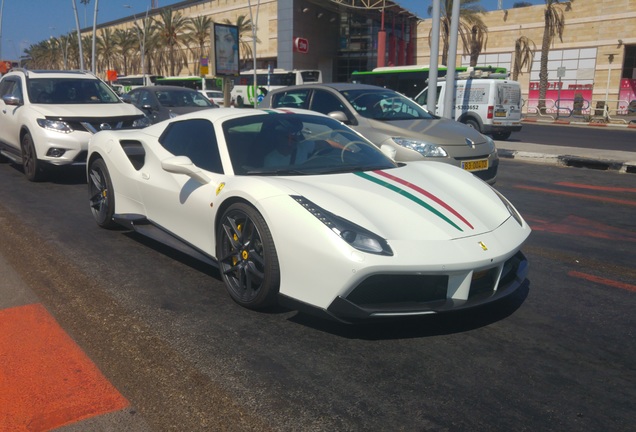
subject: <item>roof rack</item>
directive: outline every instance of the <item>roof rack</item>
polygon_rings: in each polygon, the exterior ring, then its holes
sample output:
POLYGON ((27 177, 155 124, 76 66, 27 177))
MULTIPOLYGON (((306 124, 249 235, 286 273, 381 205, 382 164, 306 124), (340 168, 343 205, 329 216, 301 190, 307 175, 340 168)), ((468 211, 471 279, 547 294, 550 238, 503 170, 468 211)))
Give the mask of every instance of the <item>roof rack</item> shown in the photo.
POLYGON ((470 66, 467 71, 463 72, 458 72, 455 77, 455 79, 459 79, 463 80, 468 79, 484 79, 488 78, 493 79, 502 79, 509 78, 509 73, 498 73, 487 71, 480 70, 476 70, 470 66))

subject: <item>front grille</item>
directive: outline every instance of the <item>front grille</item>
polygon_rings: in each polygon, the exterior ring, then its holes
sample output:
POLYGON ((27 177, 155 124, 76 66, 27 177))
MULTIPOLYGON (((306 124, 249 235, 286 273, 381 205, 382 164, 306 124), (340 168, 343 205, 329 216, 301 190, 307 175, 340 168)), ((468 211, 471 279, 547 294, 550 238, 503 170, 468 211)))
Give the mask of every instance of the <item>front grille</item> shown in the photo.
POLYGON ((446 296, 448 281, 448 277, 444 275, 375 275, 366 279, 359 285, 347 296, 347 300, 359 306, 366 307, 374 305, 379 305, 429 302, 441 300, 445 300, 446 296))
POLYGON ((47 117, 48 119, 55 120, 64 121, 75 131, 95 133, 103 129, 101 125, 108 125, 105 129, 129 129, 133 127, 133 123, 143 116, 138 115, 132 116, 108 117, 90 118, 72 117, 47 117))

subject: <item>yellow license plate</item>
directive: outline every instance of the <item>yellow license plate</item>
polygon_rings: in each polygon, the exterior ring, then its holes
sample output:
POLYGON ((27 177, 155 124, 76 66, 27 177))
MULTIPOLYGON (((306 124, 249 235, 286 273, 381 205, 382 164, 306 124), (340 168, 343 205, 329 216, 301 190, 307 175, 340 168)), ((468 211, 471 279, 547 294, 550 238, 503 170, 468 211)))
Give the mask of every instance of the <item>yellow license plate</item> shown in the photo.
POLYGON ((481 159, 483 160, 463 161, 462 163, 462 167, 464 170, 471 171, 477 171, 484 170, 488 169, 488 160, 486 159, 481 159))
POLYGON ((505 110, 503 111, 496 111, 495 113, 495 117, 505 117, 507 116, 507 112, 505 110))

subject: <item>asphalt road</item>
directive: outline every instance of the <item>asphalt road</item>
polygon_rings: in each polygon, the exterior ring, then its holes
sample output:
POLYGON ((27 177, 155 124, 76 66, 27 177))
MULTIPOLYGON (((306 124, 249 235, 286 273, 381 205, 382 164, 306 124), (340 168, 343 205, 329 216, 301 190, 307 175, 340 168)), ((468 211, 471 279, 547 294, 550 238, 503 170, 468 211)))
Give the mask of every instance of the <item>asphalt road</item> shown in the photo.
POLYGON ((151 430, 403 431, 610 431, 632 430, 636 395, 635 276, 634 264, 636 190, 632 175, 523 163, 502 159, 497 186, 520 210, 534 230, 524 249, 531 263, 529 283, 511 298, 491 306, 464 313, 380 325, 344 326, 281 309, 266 313, 249 311, 234 304, 225 292, 217 271, 131 233, 98 229, 90 216, 82 171, 42 184, 28 183, 14 166, 0 163, 0 252, 43 304, 132 406, 124 413, 141 417, 151 430))

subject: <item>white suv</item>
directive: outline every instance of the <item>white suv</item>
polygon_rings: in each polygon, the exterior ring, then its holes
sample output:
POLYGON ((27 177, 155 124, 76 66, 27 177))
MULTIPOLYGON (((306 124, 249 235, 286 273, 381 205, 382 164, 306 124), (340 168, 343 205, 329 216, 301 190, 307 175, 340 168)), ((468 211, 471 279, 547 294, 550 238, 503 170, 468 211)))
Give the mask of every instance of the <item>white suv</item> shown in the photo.
POLYGON ((132 105, 124 103, 107 84, 91 73, 80 71, 37 71, 14 69, 0 78, 0 158, 5 157, 18 164, 23 165, 25 176, 32 181, 43 180, 48 165, 85 165, 88 143, 92 135, 102 129, 111 129, 144 127, 150 124, 144 113, 132 105))

